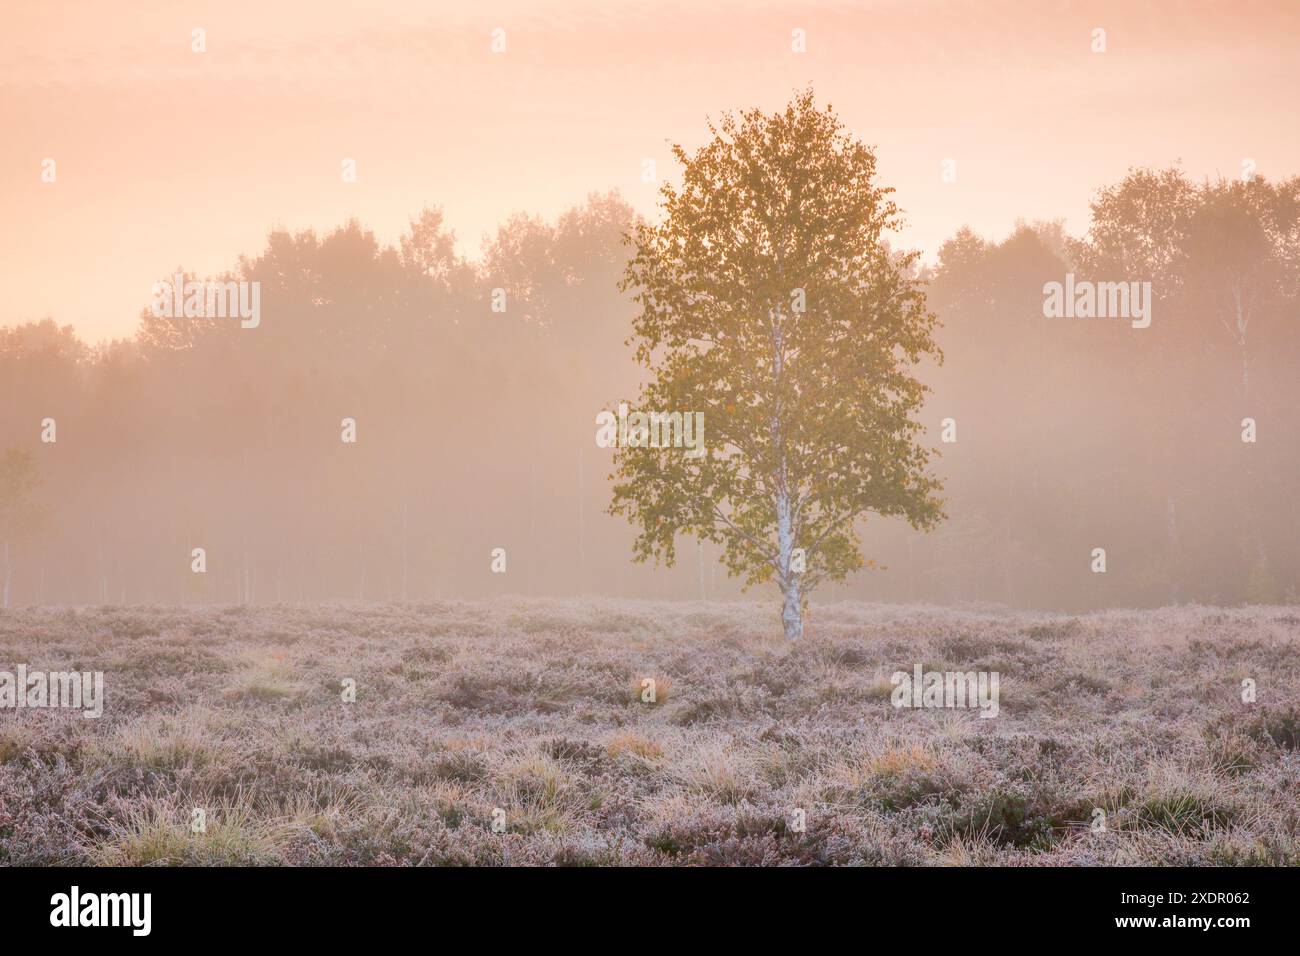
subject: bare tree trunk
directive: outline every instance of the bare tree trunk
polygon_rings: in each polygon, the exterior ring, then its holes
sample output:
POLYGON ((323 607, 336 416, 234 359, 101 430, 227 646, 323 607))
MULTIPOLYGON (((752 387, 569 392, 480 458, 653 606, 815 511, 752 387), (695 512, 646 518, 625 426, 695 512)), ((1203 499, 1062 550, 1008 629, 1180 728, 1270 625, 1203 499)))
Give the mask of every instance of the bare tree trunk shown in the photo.
POLYGON ((107 575, 103 549, 102 534, 102 527, 99 533, 98 551, 100 574, 100 605, 107 605, 107 575))
POLYGON ((1240 286, 1234 286, 1233 294, 1236 316, 1235 332, 1241 355, 1242 375, 1242 395, 1243 401, 1248 401, 1249 389, 1249 358, 1247 348, 1247 330, 1250 319, 1249 312, 1249 307, 1243 308, 1240 286))
POLYGON ((579 591, 584 594, 587 590, 587 585, 585 573, 585 550, 584 503, 583 446, 579 444, 577 472, 578 506, 577 520, 578 548, 579 591))
POLYGON ((401 560, 402 564, 401 581, 401 601, 405 604, 408 600, 409 566, 409 503, 406 498, 404 489, 402 509, 402 537, 401 560))
POLYGON ((364 553, 364 545, 359 543, 358 546, 358 601, 363 603, 365 599, 366 577, 366 571, 367 571, 364 553))
POLYGON ((698 540, 697 545, 698 575, 699 581, 699 596, 701 601, 705 600, 704 546, 703 540, 698 540))
POLYGON ((528 594, 533 594, 534 583, 533 568, 537 564, 536 529, 537 499, 536 484, 537 480, 536 469, 537 454, 530 455, 529 473, 529 553, 525 576, 525 587, 528 594))
POLYGON ((794 641, 802 637, 803 627, 800 590, 797 576, 789 575, 786 580, 784 591, 784 601, 782 617, 785 637, 789 640, 794 641))
POLYGON ((777 497, 778 548, 778 576, 784 599, 782 618, 785 638, 792 641, 801 638, 803 630, 801 599, 798 573, 791 570, 793 546, 793 536, 791 506, 788 494, 783 489, 777 497))

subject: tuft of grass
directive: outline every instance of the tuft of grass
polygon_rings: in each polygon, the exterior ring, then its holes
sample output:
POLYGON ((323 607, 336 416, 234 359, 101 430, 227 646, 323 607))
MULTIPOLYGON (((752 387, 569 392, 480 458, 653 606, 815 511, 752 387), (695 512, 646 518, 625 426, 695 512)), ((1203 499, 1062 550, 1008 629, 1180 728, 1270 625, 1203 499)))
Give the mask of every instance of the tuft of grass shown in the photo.
POLYGON ((276 843, 274 831, 246 805, 208 809, 204 832, 193 832, 188 813, 166 804, 150 803, 130 810, 124 820, 115 824, 109 835, 92 849, 92 857, 99 866, 238 866, 284 863, 276 843))
POLYGON ((872 757, 869 763, 870 774, 874 777, 887 777, 898 778, 910 773, 929 773, 938 766, 938 759, 929 749, 920 744, 901 746, 889 744, 884 751, 872 757))
POLYGON ((438 780, 470 784, 483 780, 488 776, 488 765, 486 759, 479 753, 465 749, 457 749, 437 755, 432 761, 429 768, 429 775, 438 780))
POLYGON ((266 674, 248 674, 225 693, 228 700, 255 703, 265 703, 294 699, 302 690, 298 685, 285 679, 266 674))
POLYGON ((530 754, 516 760, 506 766, 497 773, 494 781, 497 792, 502 795, 503 807, 507 812, 507 826, 512 831, 531 835, 542 831, 561 832, 568 829, 571 822, 567 814, 566 799, 574 788, 563 767, 552 758, 543 754, 530 754))
POLYGON ((881 701, 890 702, 895 686, 888 678, 883 676, 869 682, 863 691, 864 698, 869 701, 881 701))
POLYGON ((754 795, 756 788, 751 760, 735 747, 717 740, 703 740, 687 753, 680 777, 687 787, 721 803, 738 804, 754 795))
POLYGON ((623 731, 614 735, 606 746, 607 753, 612 757, 616 758, 622 753, 630 753, 645 760, 657 760, 663 757, 664 753, 663 748, 652 740, 641 736, 631 731, 623 731))
POLYGON ((670 678, 662 674, 651 673, 637 676, 630 681, 627 690, 628 699, 632 703, 650 707, 658 707, 667 702, 672 696, 673 684, 670 678), (653 679, 654 700, 646 700, 645 697, 649 694, 650 688, 645 682, 653 679))
POLYGON ((245 652, 243 656, 245 666, 233 685, 225 692, 228 700, 253 703, 282 701, 298 697, 302 692, 302 686, 294 680, 295 671, 285 650, 245 652))
POLYGON ((1250 717, 1240 721, 1241 730, 1246 736, 1260 744, 1266 744, 1274 748, 1293 751, 1300 748, 1300 705, 1289 704, 1284 706, 1266 706, 1258 710, 1250 717))
POLYGON ((210 739, 206 731, 209 722, 202 716, 192 712, 173 715, 150 715, 123 726, 99 748, 99 760, 104 763, 156 771, 174 771, 186 768, 201 768, 217 762, 223 754, 222 741, 210 739))
POLYGON ((28 746, 26 736, 16 726, 7 726, 0 730, 0 764, 7 763, 18 758, 28 746))
POLYGON ((1177 790, 1148 796, 1136 809, 1136 820, 1140 826, 1157 829, 1174 836, 1199 835, 1210 829, 1222 828, 1233 821, 1235 814, 1232 809, 1217 802, 1212 797, 1186 790, 1177 790))

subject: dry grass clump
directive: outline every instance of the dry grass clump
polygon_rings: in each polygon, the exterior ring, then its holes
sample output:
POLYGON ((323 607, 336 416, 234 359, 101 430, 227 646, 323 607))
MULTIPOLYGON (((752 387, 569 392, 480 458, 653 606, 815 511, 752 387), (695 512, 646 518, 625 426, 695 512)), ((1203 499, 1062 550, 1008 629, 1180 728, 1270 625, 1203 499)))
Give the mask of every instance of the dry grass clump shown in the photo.
POLYGON ((86 757, 86 762, 103 766, 136 768, 144 771, 169 772, 207 767, 229 756, 220 734, 220 716, 211 711, 194 708, 180 713, 150 713, 131 721, 121 723, 113 734, 96 737, 86 757))
POLYGON ((624 731, 614 734, 606 745, 607 751, 612 758, 624 753, 629 753, 644 760, 651 761, 657 760, 664 755, 663 748, 655 742, 631 731, 624 731))
POLYGON ((673 684, 670 678, 662 674, 646 674, 634 677, 628 685, 627 698, 631 703, 649 707, 661 706, 669 701, 672 697, 673 684))
POLYGON ((195 831, 192 817, 166 802, 144 802, 127 809, 122 818, 114 822, 108 835, 91 847, 90 858, 97 865, 109 866, 206 865, 262 865, 282 862, 275 845, 275 825, 246 806, 216 808, 207 814, 201 831, 195 831))
POLYGON ((753 759, 742 747, 733 742, 710 738, 705 738, 692 746, 681 756, 678 777, 688 790, 720 803, 738 804, 755 794, 758 790, 753 759))

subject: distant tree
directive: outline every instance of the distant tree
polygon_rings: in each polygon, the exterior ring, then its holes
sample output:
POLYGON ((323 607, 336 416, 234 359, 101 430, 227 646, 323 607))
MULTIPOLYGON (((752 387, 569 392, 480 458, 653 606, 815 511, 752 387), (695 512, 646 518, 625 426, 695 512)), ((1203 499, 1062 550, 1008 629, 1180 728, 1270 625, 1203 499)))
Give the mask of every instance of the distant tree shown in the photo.
POLYGON ((408 232, 400 238, 401 257, 404 264, 415 269, 422 275, 444 284, 453 280, 467 265, 455 251, 455 234, 444 226, 444 211, 439 207, 425 207, 418 218, 411 220, 408 232))
MULTIPOLYGON (((1257 570, 1244 585, 1247 594, 1268 594, 1274 566, 1295 564, 1295 546, 1275 529, 1288 526, 1282 516, 1295 513, 1295 499, 1273 476, 1294 473, 1296 442, 1287 439, 1295 393, 1296 329, 1300 282, 1300 177, 1269 182, 1264 176, 1191 182, 1177 168, 1162 170, 1134 169, 1120 183, 1102 190, 1092 205, 1092 222, 1087 237, 1071 246, 1087 278, 1117 281, 1150 281, 1157 306, 1151 336, 1156 348, 1132 348, 1126 336, 1123 352, 1143 360, 1134 366, 1116 351, 1113 368, 1127 367, 1132 375, 1129 403, 1145 410, 1147 478, 1153 500, 1162 498, 1170 550, 1181 556, 1188 550, 1179 526, 1197 528, 1202 536, 1238 540, 1244 565, 1257 570), (1271 422, 1279 438, 1261 454, 1237 459, 1226 458, 1214 438, 1236 435, 1246 417, 1271 422), (1209 423, 1200 440, 1190 440, 1189 428, 1203 427, 1209 423)), ((1201 594, 1220 584, 1205 574, 1201 594)))
POLYGON ((1277 347, 1276 327, 1292 323, 1300 268, 1300 177, 1274 184, 1259 176, 1246 180, 1219 179, 1197 186, 1176 168, 1162 170, 1134 169, 1119 184, 1102 190, 1092 204, 1092 223, 1086 240, 1073 243, 1071 250, 1089 276, 1115 280, 1140 279, 1152 282, 1156 297, 1175 306, 1179 321, 1202 349, 1229 344, 1236 352, 1235 384, 1243 401, 1251 392, 1251 367, 1264 342, 1277 347), (1260 331, 1261 324, 1274 326, 1260 331))
POLYGON ((13 561, 12 546, 27 537, 39 528, 44 519, 44 513, 34 498, 39 482, 35 460, 30 454, 18 448, 9 448, 0 458, 0 557, 3 561, 3 608, 10 608, 13 561))
POLYGON ((1274 186, 1259 176, 1249 181, 1225 180, 1205 184, 1199 195, 1200 204, 1189 222, 1187 240, 1187 290, 1205 305, 1216 342, 1231 341, 1239 361, 1239 390, 1244 403, 1250 399, 1252 388, 1251 369, 1263 347, 1279 345, 1279 327, 1293 327, 1300 239, 1300 220, 1297 209, 1297 179, 1274 186))
POLYGON ((1173 299, 1181 289, 1186 272, 1186 240, 1190 219, 1197 205, 1197 189, 1177 167, 1164 170, 1132 169, 1120 183, 1101 190, 1091 204, 1091 223, 1086 241, 1072 243, 1071 251, 1086 274, 1108 277, 1140 276, 1143 280, 1152 282, 1154 294, 1166 301, 1173 299))
POLYGON ((942 360, 931 334, 935 323, 914 270, 917 254, 894 255, 884 239, 901 224, 890 190, 875 183, 876 159, 871 149, 851 138, 829 107, 820 111, 807 90, 774 116, 753 110, 709 126, 714 138, 692 156, 673 146, 685 172, 682 188, 663 187, 663 223, 638 225, 633 234, 635 253, 622 279, 641 309, 634 323, 635 356, 652 374, 636 408, 646 411, 704 413, 706 454, 690 458, 681 448, 619 447, 611 511, 639 527, 634 558, 675 562, 675 536, 686 534, 721 545, 729 573, 750 585, 775 579, 783 598, 782 619, 787 639, 801 637, 805 602, 820 580, 839 580, 864 565, 854 523, 868 513, 903 516, 916 528, 930 529, 942 516, 938 481, 926 471, 931 453, 915 441, 921 426, 912 419, 928 390, 909 373, 924 356, 942 360))

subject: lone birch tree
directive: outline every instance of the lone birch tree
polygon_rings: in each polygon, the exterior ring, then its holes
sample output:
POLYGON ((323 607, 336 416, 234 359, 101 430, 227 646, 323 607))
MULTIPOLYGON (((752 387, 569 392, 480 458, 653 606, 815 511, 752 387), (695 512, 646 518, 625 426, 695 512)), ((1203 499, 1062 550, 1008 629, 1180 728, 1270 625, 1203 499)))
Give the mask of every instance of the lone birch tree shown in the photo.
POLYGON ((877 184, 874 152, 848 135, 831 109, 819 110, 809 89, 773 116, 754 109, 709 125, 713 139, 692 155, 672 147, 684 169, 682 187, 663 186, 660 224, 638 223, 629 239, 635 250, 620 285, 640 306, 630 344, 650 375, 635 407, 644 412, 704 413, 704 454, 696 456, 677 448, 649 447, 645 429, 631 428, 615 452, 611 514, 623 515, 638 529, 633 558, 675 564, 675 538, 684 534, 719 545, 730 576, 744 578, 745 587, 774 580, 781 592, 784 633, 791 641, 801 636, 807 598, 822 580, 839 580, 865 565, 855 524, 868 513, 900 517, 927 531, 942 518, 939 481, 927 470, 932 452, 917 443, 921 425, 913 419, 928 390, 910 373, 925 356, 941 361, 921 283, 915 278, 917 253, 893 254, 885 236, 902 225, 889 188, 877 184))

